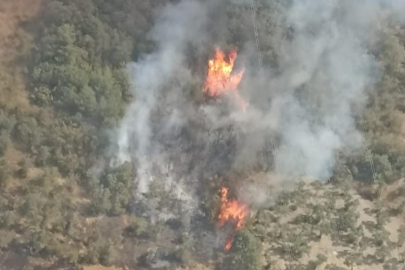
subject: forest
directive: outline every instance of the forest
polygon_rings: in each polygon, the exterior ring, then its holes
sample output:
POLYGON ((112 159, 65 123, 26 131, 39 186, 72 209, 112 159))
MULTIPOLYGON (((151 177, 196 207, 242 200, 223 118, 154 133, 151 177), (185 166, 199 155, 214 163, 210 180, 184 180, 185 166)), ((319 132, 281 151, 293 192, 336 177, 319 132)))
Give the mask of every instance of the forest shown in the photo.
MULTIPOLYGON (((237 188, 248 182, 254 190, 260 190, 284 163, 278 163, 278 146, 285 142, 282 132, 268 135, 267 131, 249 139, 258 129, 252 120, 246 128, 227 123, 222 126, 210 118, 229 119, 222 116, 234 111, 231 99, 223 98, 220 112, 212 118, 208 109, 200 116, 204 104, 215 106, 218 98, 205 96, 203 90, 208 62, 218 45, 226 52, 239 48, 236 66, 241 70, 241 61, 245 61, 246 69, 241 82, 241 96, 245 96, 249 85, 263 86, 250 66, 258 66, 254 37, 258 38, 262 70, 282 75, 289 59, 286 52, 299 32, 299 26, 289 24, 283 15, 295 1, 264 0, 245 1, 227 0, 211 14, 221 22, 208 21, 208 39, 201 40, 196 32, 175 28, 172 33, 162 33, 155 28, 171 9, 181 8, 182 2, 205 3, 197 0, 35 0, 2 0, 0 4, 0 57, 0 270, 69 269, 73 270, 164 269, 189 270, 364 269, 399 270, 405 266, 405 24, 393 16, 379 15, 377 40, 363 45, 380 72, 374 84, 365 86, 364 110, 353 116, 353 127, 362 137, 360 147, 351 148, 349 142, 333 151, 334 164, 325 179, 305 181, 306 171, 301 175, 292 175, 294 189, 272 187, 273 194, 266 194, 266 204, 250 202, 250 211, 240 229, 230 232, 230 227, 218 228, 217 221, 224 198, 220 187, 229 187, 232 199, 243 198, 237 188), (159 40, 155 35, 172 35, 188 42, 184 49, 184 64, 192 75, 177 69, 162 88, 175 90, 160 91, 154 102, 138 91, 130 65, 147 62, 156 51, 163 50, 162 59, 166 59, 164 43, 179 49, 183 44, 178 41, 159 40), (150 143, 154 152, 148 154, 152 175, 146 192, 140 190, 138 181, 142 176, 143 157, 117 158, 120 147, 119 132, 131 115, 144 112, 137 107, 131 111, 136 102, 154 106, 150 113, 150 143), (178 115, 188 115, 185 127, 167 134, 164 128, 171 123, 170 111, 176 105, 178 115), (232 235, 232 247, 225 252, 221 238, 232 235), (254 157, 238 155, 243 150, 254 153, 254 157), (182 195, 183 183, 192 195, 182 195), (264 142, 256 152, 254 140, 264 142), (254 14, 252 26, 251 10, 254 14)), ((311 105, 323 102, 310 95, 324 91, 309 83, 299 86, 293 97, 302 96, 315 118, 323 113, 311 105)), ((263 97, 252 94, 246 114, 236 111, 234 118, 243 118, 252 107, 267 108, 263 97)), ((163 66, 150 85, 159 84, 172 62, 163 66)), ((197 26, 204 11, 199 10, 192 19, 197 26)), ((145 123, 131 123, 130 127, 146 129, 145 123)), ((141 138, 131 149, 142 149, 141 138)), ((321 124, 325 119, 321 117, 309 120, 321 124)), ((154 76, 144 64, 145 75, 154 76)), ((293 163, 287 165, 289 171, 295 171, 293 163)), ((295 109, 289 102, 284 108, 295 109)), ((130 136, 142 134, 138 130, 130 136)))

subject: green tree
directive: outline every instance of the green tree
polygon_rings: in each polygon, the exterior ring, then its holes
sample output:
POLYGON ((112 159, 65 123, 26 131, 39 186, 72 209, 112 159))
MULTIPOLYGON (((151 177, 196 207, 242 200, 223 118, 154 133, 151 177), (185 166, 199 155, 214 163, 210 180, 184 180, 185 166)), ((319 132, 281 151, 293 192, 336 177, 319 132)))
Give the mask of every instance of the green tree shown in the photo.
POLYGON ((9 170, 7 166, 7 164, 4 159, 0 159, 0 187, 5 187, 7 183, 7 181, 9 177, 9 170))
POLYGON ((250 232, 246 230, 242 230, 237 233, 235 237, 234 242, 231 249, 228 254, 227 254, 222 266, 222 269, 228 270, 257 270, 261 269, 260 250, 261 250, 260 245, 255 238, 250 232))

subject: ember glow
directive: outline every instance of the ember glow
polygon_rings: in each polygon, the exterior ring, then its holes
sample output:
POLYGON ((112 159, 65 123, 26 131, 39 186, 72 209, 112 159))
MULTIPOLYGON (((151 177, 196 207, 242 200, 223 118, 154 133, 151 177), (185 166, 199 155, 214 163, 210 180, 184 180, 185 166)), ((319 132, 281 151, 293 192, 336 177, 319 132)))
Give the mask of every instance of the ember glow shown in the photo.
POLYGON ((237 57, 237 53, 236 50, 231 51, 227 57, 219 48, 216 48, 216 53, 214 59, 209 60, 208 65, 208 74, 206 82, 204 88, 204 92, 208 95, 212 97, 216 97, 225 94, 230 94, 235 100, 238 105, 245 111, 249 103, 241 97, 237 89, 237 88, 241 81, 244 73, 244 69, 238 73, 232 74, 234 66, 234 63, 237 57))
POLYGON ((237 230, 241 229, 244 226, 246 217, 249 211, 248 205, 240 202, 234 199, 228 199, 228 188, 221 188, 221 206, 220 213, 218 219, 217 227, 221 228, 228 222, 234 226, 234 230, 230 236, 226 238, 226 243, 224 249, 225 251, 229 251, 232 245, 234 236, 237 230))

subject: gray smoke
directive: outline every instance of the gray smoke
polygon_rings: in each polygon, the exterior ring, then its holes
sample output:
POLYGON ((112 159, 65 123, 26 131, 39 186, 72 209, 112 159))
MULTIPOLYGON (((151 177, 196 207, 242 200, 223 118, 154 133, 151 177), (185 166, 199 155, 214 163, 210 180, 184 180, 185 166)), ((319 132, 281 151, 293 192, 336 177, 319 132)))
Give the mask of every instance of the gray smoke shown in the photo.
MULTIPOLYGON (((176 78, 181 82, 188 82, 192 76, 189 69, 184 64, 186 59, 185 50, 187 44, 201 42, 200 37, 204 37, 204 33, 207 16, 205 12, 206 8, 200 3, 196 1, 182 1, 180 4, 167 6, 163 13, 158 15, 155 26, 150 34, 150 38, 156 42, 157 49, 153 54, 147 55, 129 66, 132 82, 132 87, 136 100, 129 108, 118 132, 118 153, 115 162, 119 164, 136 159, 138 163, 138 177, 139 191, 143 193, 148 190, 148 184, 152 181, 151 162, 155 150, 151 142, 152 133, 151 120, 151 112, 159 106, 159 100, 162 91, 175 91, 167 85, 176 78)), ((178 116, 171 122, 177 122, 178 116)))
POLYGON ((286 43, 283 49, 283 55, 281 67, 282 73, 269 83, 275 88, 276 93, 271 105, 277 111, 281 143, 275 154, 275 170, 282 175, 299 176, 307 176, 322 180, 331 176, 335 160, 336 151, 344 147, 354 149, 361 145, 361 135, 355 126, 355 117, 360 115, 366 101, 366 88, 375 82, 377 67, 373 57, 368 54, 365 45, 370 43, 370 27, 377 14, 374 5, 350 1, 293 1, 293 5, 286 11, 286 21, 294 31, 292 40, 286 43))
POLYGON ((362 0, 357 1, 341 0, 306 1, 294 0, 281 3, 274 0, 256 2, 257 7, 275 6, 278 13, 268 15, 259 11, 258 20, 271 15, 273 31, 259 25, 259 37, 263 48, 271 48, 276 64, 266 64, 261 73, 256 62, 248 60, 257 59, 253 38, 251 20, 241 18, 236 24, 250 22, 245 26, 247 33, 236 33, 247 37, 239 47, 239 66, 244 65, 247 71, 240 88, 241 93, 251 102, 245 113, 235 106, 223 107, 233 101, 221 96, 217 101, 201 102, 197 104, 185 95, 185 89, 191 85, 199 85, 193 91, 202 91, 204 78, 196 71, 207 67, 193 68, 188 58, 192 51, 196 59, 202 59, 212 52, 213 46, 232 40, 232 31, 226 27, 235 24, 235 18, 227 18, 227 13, 217 14, 223 10, 249 5, 250 1, 237 0, 217 2, 211 1, 184 0, 167 6, 162 13, 157 15, 156 24, 149 36, 156 44, 156 52, 145 56, 129 67, 135 100, 128 110, 118 132, 116 163, 120 164, 126 161, 136 162, 138 188, 141 193, 147 192, 150 183, 160 177, 163 185, 170 191, 177 190, 177 197, 184 193, 192 192, 202 175, 221 173, 246 165, 251 166, 260 161, 270 165, 266 168, 285 180, 297 180, 301 177, 309 177, 319 180, 327 180, 332 174, 337 154, 340 149, 354 150, 362 146, 362 136, 355 124, 356 117, 360 117, 367 100, 367 93, 378 80, 380 66, 368 51, 378 40, 379 25, 385 13, 403 14, 405 7, 402 1, 362 0), (270 157, 262 152, 271 151, 270 157), (185 164, 186 169, 178 169, 185 164))

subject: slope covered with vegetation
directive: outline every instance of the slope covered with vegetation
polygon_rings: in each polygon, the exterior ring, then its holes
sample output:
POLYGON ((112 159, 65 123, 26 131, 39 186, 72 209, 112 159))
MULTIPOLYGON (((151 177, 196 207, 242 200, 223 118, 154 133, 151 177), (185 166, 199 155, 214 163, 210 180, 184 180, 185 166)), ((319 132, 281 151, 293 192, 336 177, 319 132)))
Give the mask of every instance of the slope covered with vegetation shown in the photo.
MULTIPOLYGON (((147 34, 153 24, 154 15, 169 1, 137 0, 60 0, 20 1, 10 9, 11 1, 0 1, 0 15, 5 14, 12 31, 1 30, 0 63, 0 269, 76 269, 91 265, 117 266, 126 269, 226 269, 239 270, 276 269, 403 269, 405 254, 405 115, 405 28, 392 20, 382 25, 384 37, 377 48, 369 48, 382 67, 383 76, 370 96, 363 119, 357 119, 358 130, 364 130, 365 146, 356 153, 341 151, 334 175, 327 184, 303 182, 295 191, 282 193, 271 208, 260 210, 247 221, 246 228, 237 234, 232 248, 226 255, 217 249, 214 256, 194 252, 199 242, 188 234, 191 219, 187 215, 162 223, 134 214, 134 165, 129 163, 110 168, 111 132, 117 126, 130 102, 137 98, 130 90, 130 79, 126 68, 128 63, 155 49, 147 34), (376 175, 370 170, 370 158, 374 163, 376 175)), ((280 52, 277 37, 288 37, 292 29, 279 29, 277 13, 284 7, 280 1, 269 1, 261 5, 256 17, 265 65, 276 69, 280 52)), ((251 23, 245 6, 229 5, 226 11, 230 31, 227 42, 236 46, 250 38, 251 23)), ((156 184, 150 189, 161 198, 153 208, 177 204, 156 184)), ((207 223, 213 223, 217 209, 211 206, 212 202, 202 202, 207 223)), ((184 91, 200 91, 199 86, 184 91)), ((211 199, 217 203, 219 194, 211 199)))

